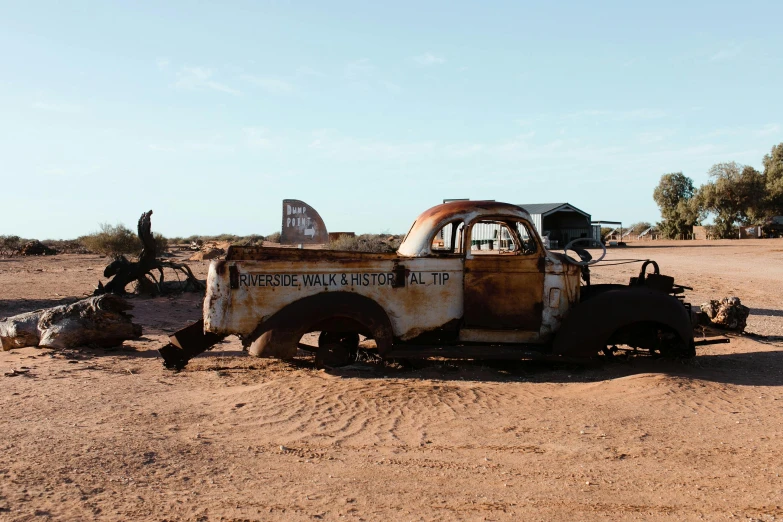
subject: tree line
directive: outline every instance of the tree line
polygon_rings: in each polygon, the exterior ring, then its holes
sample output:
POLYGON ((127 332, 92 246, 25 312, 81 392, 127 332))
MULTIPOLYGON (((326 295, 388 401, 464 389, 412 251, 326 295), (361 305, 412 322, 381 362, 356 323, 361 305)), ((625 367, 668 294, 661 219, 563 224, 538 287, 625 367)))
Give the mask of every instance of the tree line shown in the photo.
POLYGON ((657 225, 662 238, 680 238, 689 236, 694 225, 699 225, 710 215, 713 219, 713 235, 720 238, 736 238, 736 227, 760 224, 770 217, 783 215, 783 142, 772 147, 771 152, 763 157, 763 173, 750 166, 731 162, 714 164, 708 172, 710 180, 699 188, 695 187, 693 181, 681 172, 664 174, 653 193, 653 197, 661 212, 662 220, 657 225))

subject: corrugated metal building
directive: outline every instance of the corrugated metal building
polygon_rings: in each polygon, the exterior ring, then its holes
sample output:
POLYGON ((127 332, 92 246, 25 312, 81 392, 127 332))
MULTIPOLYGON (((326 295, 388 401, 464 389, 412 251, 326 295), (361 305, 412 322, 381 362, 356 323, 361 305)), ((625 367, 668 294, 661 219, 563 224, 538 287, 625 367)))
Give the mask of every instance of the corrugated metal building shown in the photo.
POLYGON ((590 238, 600 242, 600 227, 591 224, 591 215, 567 203, 550 203, 546 204, 518 204, 531 215, 535 227, 542 237, 548 237, 552 248, 562 247, 572 240, 579 238, 590 238))

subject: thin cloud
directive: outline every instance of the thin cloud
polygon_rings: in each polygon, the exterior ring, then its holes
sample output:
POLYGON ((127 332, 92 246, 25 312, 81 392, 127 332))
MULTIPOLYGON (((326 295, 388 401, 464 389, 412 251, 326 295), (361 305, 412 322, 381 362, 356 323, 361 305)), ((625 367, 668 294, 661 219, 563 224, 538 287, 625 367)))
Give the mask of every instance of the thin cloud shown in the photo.
POLYGON ((310 67, 306 66, 301 66, 297 68, 296 73, 297 76, 303 76, 308 77, 306 76, 317 77, 325 77, 326 75, 320 71, 310 67))
POLYGON ((52 103, 39 101, 32 104, 32 107, 37 110, 51 112, 72 114, 82 112, 83 108, 79 105, 64 103, 52 103))
POLYGON ((639 144, 644 145, 650 145, 662 142, 666 140, 675 134, 675 131, 667 129, 655 131, 647 132, 642 132, 637 135, 639 144))
POLYGON ((156 65, 158 69, 162 71, 167 70, 168 70, 170 64, 170 60, 164 57, 160 57, 156 59, 156 65))
POLYGON ((278 77, 270 76, 261 76, 244 74, 239 77, 244 80, 263 89, 272 94, 287 94, 294 91, 294 86, 287 81, 278 77))
POLYGON ((242 94, 240 91, 222 83, 217 82, 213 79, 214 71, 210 69, 202 67, 184 67, 177 73, 178 79, 174 85, 176 88, 188 90, 212 90, 236 96, 242 94))
POLYGON ((767 124, 761 129, 756 132, 756 136, 766 136, 775 134, 779 133, 781 129, 780 125, 776 124, 767 124))
POLYGON ((157 152, 174 152, 177 150, 173 147, 172 147, 156 144, 149 144, 148 147, 151 150, 157 152))
POLYGON ((348 79, 357 79, 369 75, 376 69, 369 59, 364 58, 347 63, 344 67, 344 76, 348 79))
POLYGON ((755 136, 762 137, 773 135, 780 132, 781 128, 779 124, 775 123, 770 123, 759 127, 754 127, 746 126, 724 127, 718 128, 708 133, 704 134, 701 138, 708 138, 732 136, 745 135, 751 134, 755 136))
POLYGON ((270 138, 268 129, 261 127, 247 127, 243 129, 245 136, 245 143, 249 148, 256 149, 268 149, 272 147, 272 142, 270 138))
POLYGON ((148 149, 156 152, 177 153, 185 151, 188 152, 209 152, 230 153, 235 151, 236 147, 231 144, 225 144, 219 135, 207 141, 193 141, 191 140, 168 144, 162 144, 156 143, 148 144, 148 149))
POLYGON ((382 84, 387 90, 388 91, 392 93, 398 93, 402 90, 400 86, 399 85, 392 82, 386 81, 382 82, 382 84))
MULTIPOLYGON (((591 109, 557 115, 553 116, 562 120, 571 120, 585 118, 601 118, 618 120, 622 121, 629 120, 647 120, 664 118, 668 114, 664 111, 659 109, 645 108, 619 111, 615 110, 605 110, 591 109)), ((551 117, 546 118, 551 119, 551 117)))
POLYGON ((619 119, 630 120, 641 120, 658 119, 666 117, 667 115, 665 111, 659 109, 641 108, 643 109, 638 109, 626 111, 622 111, 617 114, 619 119))
POLYGON ((412 58, 414 62, 421 66, 430 66, 439 65, 444 63, 447 61, 442 56, 436 55, 430 52, 427 52, 423 54, 416 56, 412 58))
POLYGON ((720 50, 714 54, 709 57, 708 61, 713 62, 718 62, 728 60, 733 58, 739 55, 742 51, 743 45, 732 42, 725 48, 720 50))

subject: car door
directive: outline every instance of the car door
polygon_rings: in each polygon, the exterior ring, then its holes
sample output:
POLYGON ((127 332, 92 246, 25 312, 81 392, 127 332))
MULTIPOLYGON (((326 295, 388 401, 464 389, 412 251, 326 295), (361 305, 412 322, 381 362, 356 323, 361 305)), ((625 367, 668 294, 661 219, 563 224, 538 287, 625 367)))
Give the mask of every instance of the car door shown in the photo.
MULTIPOLYGON (((510 334, 495 336, 497 342, 519 342, 536 339, 541 327, 543 307, 544 267, 544 252, 529 223, 523 220, 504 218, 494 219, 483 219, 470 225, 469 239, 464 268, 464 304, 463 329, 475 332, 481 330, 503 330, 514 331, 521 335, 510 334)), ((492 340, 492 338, 479 336, 475 339, 466 338, 465 340, 492 340)))

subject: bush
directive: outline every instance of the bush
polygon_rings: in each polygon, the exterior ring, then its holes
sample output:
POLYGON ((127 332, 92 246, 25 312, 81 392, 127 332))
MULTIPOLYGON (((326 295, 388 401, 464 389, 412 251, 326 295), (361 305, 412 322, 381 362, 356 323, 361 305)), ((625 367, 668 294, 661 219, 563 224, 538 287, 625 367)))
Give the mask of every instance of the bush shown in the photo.
POLYGON ((168 247, 169 243, 168 239, 160 233, 153 233, 154 238, 156 246, 156 257, 160 257, 168 251, 168 247))
POLYGON ((241 237, 234 241, 232 241, 232 245, 241 246, 263 246, 264 236, 256 234, 252 234, 248 236, 241 237))
POLYGON ((346 235, 342 235, 336 240, 330 241, 329 245, 329 249, 334 250, 380 253, 393 253, 397 251, 401 242, 401 238, 397 236, 370 234, 364 234, 354 237, 346 235))
POLYGON ((266 241, 268 241, 272 243, 280 243, 281 236, 281 232, 275 232, 266 237, 266 241))
MULTIPOLYGON (((120 255, 129 254, 137 255, 141 253, 143 246, 137 234, 122 224, 112 226, 104 223, 100 225, 100 231, 77 239, 80 244, 90 252, 116 257, 120 255)), ((156 246, 155 256, 159 257, 168 251, 169 240, 161 234, 154 232, 153 236, 156 246)))
POLYGON ((233 234, 223 233, 225 234, 220 234, 216 236, 212 236, 208 238, 211 241, 222 242, 235 242, 241 239, 240 237, 233 234))
POLYGON ((17 253, 25 241, 18 236, 8 235, 0 236, 0 255, 7 256, 11 256, 17 253))
POLYGON ((140 253, 142 247, 141 242, 136 234, 122 224, 118 224, 113 226, 106 223, 100 225, 100 231, 89 235, 78 238, 78 241, 91 252, 111 256, 116 256, 124 254, 140 253))

